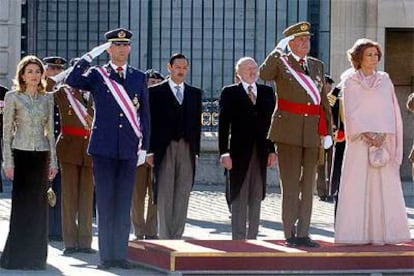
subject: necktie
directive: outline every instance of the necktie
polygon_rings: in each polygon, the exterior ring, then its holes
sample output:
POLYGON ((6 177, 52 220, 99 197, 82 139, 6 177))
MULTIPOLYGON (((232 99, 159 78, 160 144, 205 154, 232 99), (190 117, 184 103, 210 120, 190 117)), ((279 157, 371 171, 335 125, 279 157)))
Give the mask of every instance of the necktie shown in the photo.
POLYGON ((302 68, 306 74, 308 74, 308 70, 305 62, 305 59, 300 59, 299 62, 299 64, 302 68))
POLYGON ((124 79, 124 76, 123 67, 119 66, 116 70, 118 74, 121 79, 124 79))
POLYGON ((253 104, 254 106, 256 103, 256 96, 253 91, 253 88, 250 84, 248 87, 248 96, 253 104))
POLYGON ((176 85, 178 86, 175 86, 176 92, 176 98, 179 103, 182 104, 183 98, 183 93, 180 86, 176 85))

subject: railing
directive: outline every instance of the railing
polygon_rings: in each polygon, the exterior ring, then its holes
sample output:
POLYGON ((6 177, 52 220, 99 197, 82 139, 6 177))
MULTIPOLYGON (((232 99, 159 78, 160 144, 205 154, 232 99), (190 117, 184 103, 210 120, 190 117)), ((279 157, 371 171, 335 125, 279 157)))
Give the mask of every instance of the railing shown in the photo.
POLYGON ((201 124, 203 133, 204 132, 217 132, 218 130, 218 121, 219 109, 218 100, 213 98, 210 99, 205 99, 202 104, 201 124))

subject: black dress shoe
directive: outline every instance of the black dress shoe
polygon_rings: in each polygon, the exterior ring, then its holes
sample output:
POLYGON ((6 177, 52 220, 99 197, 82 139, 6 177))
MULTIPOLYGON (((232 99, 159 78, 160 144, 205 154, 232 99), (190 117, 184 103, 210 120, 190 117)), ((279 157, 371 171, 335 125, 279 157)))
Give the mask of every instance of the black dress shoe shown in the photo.
POLYGON ((77 248, 73 247, 68 247, 63 250, 63 255, 70 255, 76 253, 78 251, 77 248))
POLYGON ((136 268, 136 265, 132 263, 127 260, 117 260, 113 261, 113 266, 116 267, 123 269, 127 269, 127 270, 131 269, 136 268))
POLYGON ((156 235, 145 235, 145 239, 150 240, 157 240, 158 238, 158 236, 156 235))
POLYGON ((291 246, 292 247, 296 246, 296 238, 294 237, 289 237, 291 238, 287 238, 285 241, 285 245, 287 246, 291 246))
POLYGON ((316 242, 312 241, 309 237, 297 237, 296 240, 296 245, 301 246, 316 248, 321 246, 316 242))
POLYGON ((144 235, 136 235, 136 240, 143 240, 145 238, 144 235))
POLYGON ((113 265, 111 261, 105 261, 101 262, 101 263, 97 265, 97 269, 104 270, 109 270, 113 265))
POLYGON ((83 253, 89 254, 93 254, 97 253, 97 250, 93 249, 89 247, 90 248, 80 248, 79 247, 78 252, 83 253))

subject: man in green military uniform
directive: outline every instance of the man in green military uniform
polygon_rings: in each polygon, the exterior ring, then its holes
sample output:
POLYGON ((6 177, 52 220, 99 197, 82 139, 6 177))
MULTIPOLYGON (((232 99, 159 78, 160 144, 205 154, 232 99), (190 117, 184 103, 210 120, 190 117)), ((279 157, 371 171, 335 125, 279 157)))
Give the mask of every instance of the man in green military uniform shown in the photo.
POLYGON ((332 144, 330 107, 326 96, 323 63, 317 59, 308 56, 310 49, 310 22, 299 22, 285 29, 283 33, 285 37, 267 57, 260 67, 260 77, 265 80, 271 80, 275 81, 278 99, 276 112, 274 112, 268 136, 277 146, 282 192, 282 222, 287 245, 294 246, 318 247, 320 245, 309 238, 309 229, 318 156, 318 150, 321 145, 328 149, 332 144), (285 54, 284 50, 289 43, 290 51, 285 54))
MULTIPOLYGON (((57 140, 56 148, 61 170, 62 210, 62 230, 64 246, 63 255, 69 255, 77 252, 86 253, 97 253, 91 248, 92 238, 92 226, 93 196, 94 188, 92 176, 92 159, 87 153, 87 146, 88 146, 93 115, 92 100, 88 91, 80 91, 62 83, 69 69, 57 75, 47 79, 48 83, 47 90, 54 92, 55 103, 59 108, 61 123, 61 132, 57 140)), ((72 59, 69 66, 73 66, 78 59, 72 59)))

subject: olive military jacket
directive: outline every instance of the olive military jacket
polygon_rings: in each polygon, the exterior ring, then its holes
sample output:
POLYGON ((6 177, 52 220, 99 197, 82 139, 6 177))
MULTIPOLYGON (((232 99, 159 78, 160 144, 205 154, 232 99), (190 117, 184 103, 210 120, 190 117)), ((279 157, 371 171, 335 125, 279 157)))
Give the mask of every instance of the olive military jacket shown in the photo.
MULTIPOLYGON (((276 143, 280 143, 304 147, 319 147, 321 144, 321 138, 318 132, 319 115, 299 114, 278 110, 276 109, 272 116, 272 120, 268 135, 268 139, 276 143)), ((292 75, 286 66, 280 58, 282 54, 277 50, 273 50, 267 57, 260 67, 260 77, 267 81, 274 80, 276 87, 277 98, 300 104, 313 104, 312 100, 306 91, 292 75)), ((308 56, 307 61, 308 71, 309 75, 315 83, 321 95, 321 104, 325 113, 325 118, 328 128, 328 133, 332 135, 331 113, 326 91, 325 87, 323 63, 317 59, 308 56)), ((286 56, 291 66, 297 71, 305 73, 302 68, 290 52, 286 56)))

